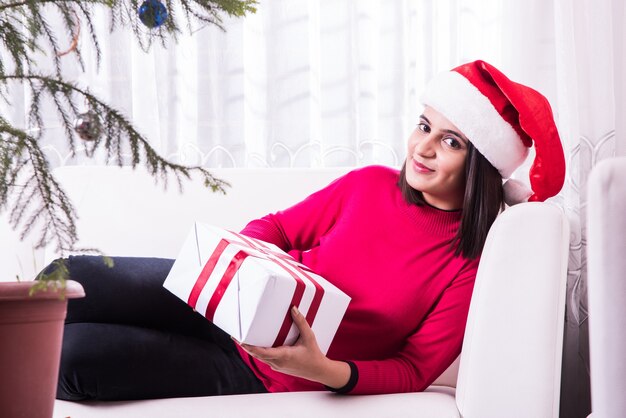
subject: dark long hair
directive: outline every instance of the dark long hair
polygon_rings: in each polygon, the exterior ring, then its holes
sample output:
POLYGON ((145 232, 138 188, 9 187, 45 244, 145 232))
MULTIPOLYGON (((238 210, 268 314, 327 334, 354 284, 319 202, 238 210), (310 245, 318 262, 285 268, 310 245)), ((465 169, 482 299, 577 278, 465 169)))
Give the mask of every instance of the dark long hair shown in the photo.
MULTIPOLYGON (((501 176, 495 167, 472 145, 469 141, 465 167, 465 176, 466 182, 461 219, 461 224, 451 244, 456 256, 461 255, 466 258, 474 259, 480 255, 484 246, 488 232, 496 217, 504 208, 504 196, 501 176)), ((400 174, 399 185, 403 195, 407 202, 421 206, 427 204, 421 192, 412 188, 406 181, 406 164, 404 164, 400 174)))

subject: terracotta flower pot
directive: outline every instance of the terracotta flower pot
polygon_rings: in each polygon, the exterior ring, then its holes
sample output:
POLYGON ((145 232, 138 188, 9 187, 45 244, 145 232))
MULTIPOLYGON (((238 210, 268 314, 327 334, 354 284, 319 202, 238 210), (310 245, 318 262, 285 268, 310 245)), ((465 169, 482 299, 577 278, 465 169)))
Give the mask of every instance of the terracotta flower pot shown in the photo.
POLYGON ((79 298, 85 295, 81 284, 68 280, 65 292, 65 298, 61 298, 58 291, 40 291, 29 297, 29 292, 32 282, 0 282, 0 409, 2 417, 8 418, 19 417, 44 417, 48 418, 52 416, 57 385, 64 320, 66 315, 67 302, 68 298, 79 298))

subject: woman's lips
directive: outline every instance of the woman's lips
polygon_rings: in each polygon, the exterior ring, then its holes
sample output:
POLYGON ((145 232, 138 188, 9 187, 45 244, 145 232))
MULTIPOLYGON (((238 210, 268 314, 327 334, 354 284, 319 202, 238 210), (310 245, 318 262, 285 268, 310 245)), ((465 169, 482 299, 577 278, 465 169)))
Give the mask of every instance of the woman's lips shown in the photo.
POLYGON ((431 173, 435 171, 431 169, 415 160, 413 160, 413 167, 416 172, 421 173, 431 173))

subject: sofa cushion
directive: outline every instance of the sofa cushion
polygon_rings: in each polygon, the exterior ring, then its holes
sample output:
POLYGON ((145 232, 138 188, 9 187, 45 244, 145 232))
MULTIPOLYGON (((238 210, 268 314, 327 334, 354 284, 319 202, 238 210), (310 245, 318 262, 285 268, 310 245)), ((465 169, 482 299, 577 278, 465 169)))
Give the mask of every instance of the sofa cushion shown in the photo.
POLYGON ((188 398, 163 399, 126 402, 77 402, 55 401, 54 418, 70 417, 99 418, 129 418, 146 417, 157 418, 203 416, 236 418, 240 417, 323 418, 345 418, 349 417, 370 418, 390 417, 425 418, 429 417, 448 418, 460 418, 454 396, 454 389, 446 387, 431 387, 424 393, 414 393, 359 396, 345 396, 324 392, 300 392, 188 398))

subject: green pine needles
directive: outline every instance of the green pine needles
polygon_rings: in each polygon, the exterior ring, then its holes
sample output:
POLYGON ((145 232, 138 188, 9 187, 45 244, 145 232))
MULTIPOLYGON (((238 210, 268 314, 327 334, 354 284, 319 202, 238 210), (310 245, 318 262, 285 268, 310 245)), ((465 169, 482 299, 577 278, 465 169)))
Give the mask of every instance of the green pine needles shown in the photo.
POLYGON ((110 30, 120 27, 131 27, 141 48, 147 51, 156 40, 165 46, 168 39, 175 39, 182 32, 181 21, 191 33, 193 25, 215 25, 223 29, 221 15, 240 17, 256 11, 256 0, 180 0, 178 9, 172 0, 161 0, 167 11, 167 18, 162 25, 149 29, 141 22, 137 11, 142 2, 134 0, 0 0, 0 98, 10 107, 9 85, 23 85, 29 93, 29 105, 26 126, 14 126, 0 108, 0 211, 8 211, 11 226, 16 229, 21 228, 22 239, 36 228, 39 232, 37 248, 53 244, 60 255, 75 250, 78 236, 75 224, 76 213, 64 190, 55 180, 40 144, 40 140, 45 129, 41 103, 51 100, 64 130, 69 149, 75 154, 78 140, 88 156, 93 156, 97 149, 106 150, 107 162, 123 165, 122 152, 130 152, 130 163, 134 167, 143 163, 150 173, 166 184, 168 175, 173 174, 182 188, 182 181, 195 173, 202 177, 206 186, 215 192, 224 192, 228 185, 203 168, 179 165, 162 158, 150 145, 148 139, 138 132, 124 115, 92 94, 84 88, 62 77, 60 60, 63 55, 72 55, 81 69, 85 68, 80 46, 76 42, 79 31, 83 30, 82 38, 95 49, 98 66, 102 58, 97 35, 92 22, 93 8, 104 7, 110 11, 110 30), (72 124, 80 113, 77 103, 85 104, 99 117, 101 134, 92 141, 79 140, 72 124), (52 26, 47 19, 51 13, 62 17, 63 33, 57 33, 59 26, 52 26), (61 50, 58 39, 74 41, 70 51, 61 50), (183 17, 178 17, 176 10, 182 10, 183 17), (48 73, 40 69, 53 67, 48 73))

